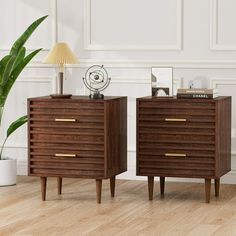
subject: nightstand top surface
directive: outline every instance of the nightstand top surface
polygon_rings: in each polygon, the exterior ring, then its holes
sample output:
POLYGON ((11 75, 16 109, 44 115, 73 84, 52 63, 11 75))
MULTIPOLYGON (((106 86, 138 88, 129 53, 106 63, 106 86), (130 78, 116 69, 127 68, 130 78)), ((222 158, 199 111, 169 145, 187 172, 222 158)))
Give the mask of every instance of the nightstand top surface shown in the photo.
POLYGON ((186 99, 188 98, 177 98, 176 96, 170 97, 159 97, 145 96, 147 97, 143 97, 137 98, 137 101, 146 101, 144 100, 153 101, 170 101, 187 102, 212 102, 220 100, 229 99, 231 99, 231 96, 219 96, 215 98, 211 99, 204 99, 192 98, 186 99))
POLYGON ((49 96, 45 96, 37 97, 27 98, 30 100, 45 100, 49 101, 47 100, 58 101, 71 101, 69 100, 73 101, 77 100, 84 101, 88 101, 99 102, 118 99, 124 98, 128 98, 125 96, 104 96, 104 99, 90 99, 89 96, 74 96, 74 95, 70 98, 52 98, 49 96))

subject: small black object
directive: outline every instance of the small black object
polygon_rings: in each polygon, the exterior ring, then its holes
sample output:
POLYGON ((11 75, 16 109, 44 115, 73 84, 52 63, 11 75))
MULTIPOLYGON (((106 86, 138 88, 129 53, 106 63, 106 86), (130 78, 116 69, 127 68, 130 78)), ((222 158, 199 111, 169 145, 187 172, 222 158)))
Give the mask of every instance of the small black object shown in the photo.
POLYGON ((108 74, 106 70, 103 65, 94 65, 90 67, 87 69, 85 76, 83 79, 83 81, 86 87, 92 92, 89 97, 92 99, 104 99, 104 95, 100 93, 101 91, 105 90, 108 86, 110 82, 111 78, 108 77, 108 74))
POLYGON ((57 99, 64 98, 71 98, 72 96, 72 94, 50 94, 50 97, 53 98, 57 99))

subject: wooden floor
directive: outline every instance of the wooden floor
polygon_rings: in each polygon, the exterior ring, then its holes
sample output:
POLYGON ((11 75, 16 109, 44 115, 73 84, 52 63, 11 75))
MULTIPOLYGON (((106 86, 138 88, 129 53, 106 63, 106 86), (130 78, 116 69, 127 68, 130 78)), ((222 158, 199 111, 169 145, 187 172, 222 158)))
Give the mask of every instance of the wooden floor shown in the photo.
POLYGON ((56 179, 49 178, 48 182, 47 201, 42 202, 40 198, 40 183, 38 178, 28 177, 20 177, 16 186, 6 187, 0 187, 0 236, 10 235, 25 236, 33 235, 42 236, 57 236, 61 235, 65 236, 70 235, 74 236, 87 235, 106 235, 110 236, 123 235, 135 236, 142 235, 181 235, 195 235, 199 236, 216 235, 223 236, 232 235, 236 235, 236 185, 221 185, 220 198, 216 199, 213 192, 213 184, 212 189, 211 204, 205 204, 204 184, 182 183, 166 183, 166 193, 164 199, 160 199, 158 182, 155 183, 154 194, 154 199, 152 202, 148 201, 147 186, 147 182, 143 181, 135 181, 117 180, 116 195, 114 199, 110 199, 109 182, 103 180, 102 204, 96 204, 95 180, 65 179, 63 185, 63 194, 58 197, 56 187, 56 179))

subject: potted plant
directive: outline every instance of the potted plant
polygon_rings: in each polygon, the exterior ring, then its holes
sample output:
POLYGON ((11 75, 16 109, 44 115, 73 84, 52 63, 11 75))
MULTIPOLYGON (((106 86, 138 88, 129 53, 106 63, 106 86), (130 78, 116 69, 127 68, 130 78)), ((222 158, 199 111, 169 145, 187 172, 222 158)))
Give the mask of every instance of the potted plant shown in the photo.
MULTIPOLYGON (((9 93, 14 83, 22 71, 35 55, 39 53, 43 49, 41 48, 36 50, 27 55, 26 54, 26 49, 24 46, 25 43, 38 26, 44 21, 47 16, 45 16, 38 19, 32 23, 20 37, 16 40, 11 49, 8 55, 4 56, 0 61, 0 127, 3 114, 5 103, 9 93)), ((6 137, 1 147, 0 152, 0 186, 12 185, 16 184, 16 160, 2 156, 4 146, 8 138, 14 131, 27 122, 27 116, 22 116, 12 123, 10 125, 7 131, 6 137)))

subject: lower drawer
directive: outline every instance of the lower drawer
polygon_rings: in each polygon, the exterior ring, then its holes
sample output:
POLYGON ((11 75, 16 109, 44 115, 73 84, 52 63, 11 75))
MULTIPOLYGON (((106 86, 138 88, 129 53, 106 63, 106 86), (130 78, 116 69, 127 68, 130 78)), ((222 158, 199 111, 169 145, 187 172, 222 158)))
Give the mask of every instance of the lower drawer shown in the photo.
POLYGON ((146 176, 150 175, 152 176, 187 177, 211 177, 215 175, 215 163, 213 159, 196 159, 190 158, 178 157, 164 158, 166 157, 158 158, 152 158, 145 156, 139 156, 137 163, 137 174, 146 176))
POLYGON ((51 176, 74 177, 81 177, 96 178, 104 176, 104 160, 100 158, 91 158, 87 157, 82 158, 74 157, 55 157, 48 155, 31 155, 29 163, 29 175, 47 176, 51 176))

